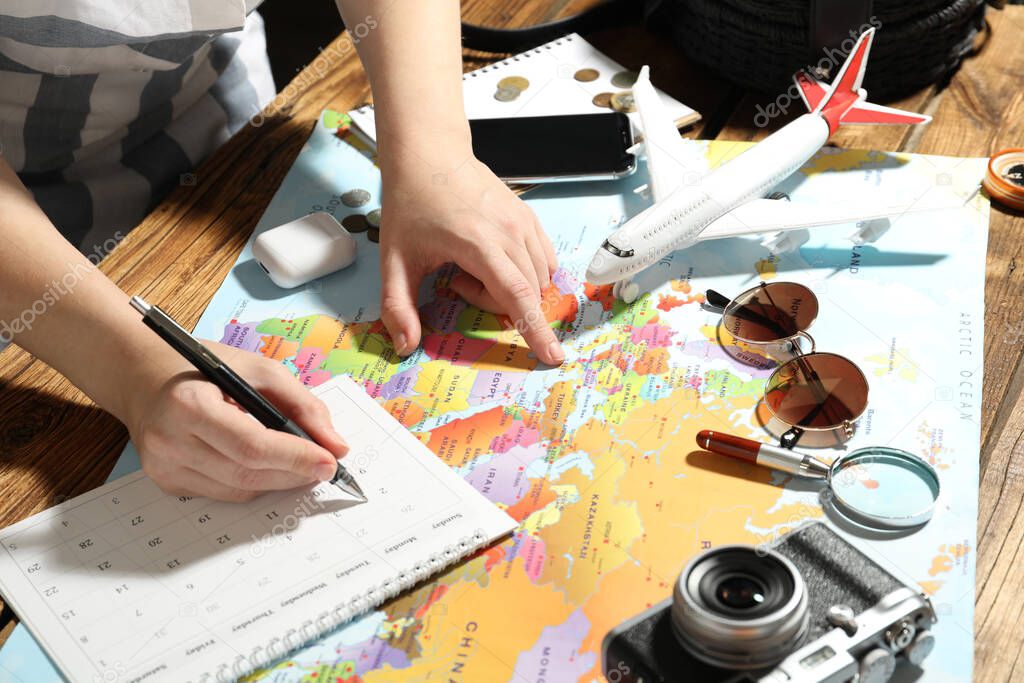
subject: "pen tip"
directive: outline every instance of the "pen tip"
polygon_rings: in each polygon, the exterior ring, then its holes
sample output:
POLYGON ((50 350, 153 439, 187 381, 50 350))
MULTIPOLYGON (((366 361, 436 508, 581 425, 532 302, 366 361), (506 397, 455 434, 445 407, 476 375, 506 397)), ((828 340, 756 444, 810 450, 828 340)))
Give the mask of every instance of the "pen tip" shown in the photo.
POLYGON ((345 477, 336 476, 332 482, 336 487, 349 496, 359 499, 362 502, 368 502, 368 499, 362 490, 351 476, 345 477))

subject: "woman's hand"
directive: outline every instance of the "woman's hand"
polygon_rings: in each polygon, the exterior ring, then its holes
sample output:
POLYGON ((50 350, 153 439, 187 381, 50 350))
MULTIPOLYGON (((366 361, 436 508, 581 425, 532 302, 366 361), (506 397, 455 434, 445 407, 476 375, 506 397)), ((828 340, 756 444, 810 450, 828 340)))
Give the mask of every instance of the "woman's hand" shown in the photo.
POLYGON ((154 366, 163 369, 163 373, 152 372, 152 379, 132 402, 136 407, 126 421, 146 472, 164 491, 174 495, 195 495, 229 501, 247 501, 266 491, 290 489, 333 478, 338 460, 349 451, 343 438, 334 431, 326 406, 305 388, 282 365, 258 355, 211 342, 203 343, 313 437, 319 444, 262 426, 183 360, 164 355, 154 366))
POLYGON ((327 408, 279 364, 250 353, 213 343, 210 348, 307 431, 321 446, 295 436, 268 430, 237 406, 142 323, 125 294, 59 234, 7 164, 0 158, 0 253, 0 320, 12 320, 35 310, 35 302, 48 305, 14 341, 64 374, 101 406, 126 424, 140 453, 144 471, 167 492, 236 501, 251 499, 264 490, 292 488, 334 476, 337 460, 348 452, 344 440, 333 431, 327 408), (71 277, 73 288, 66 284, 58 297, 51 288, 71 277))
POLYGON ((423 276, 446 262, 454 262, 463 271, 453 279, 452 287, 475 306, 508 315, 541 362, 560 365, 566 356, 541 311, 540 291, 547 286, 557 263, 552 246, 531 210, 473 156, 470 129, 465 114, 458 0, 389 4, 371 0, 337 0, 347 27, 366 27, 356 44, 373 90, 378 157, 383 179, 381 242, 382 318, 399 353, 406 355, 420 344, 421 328, 415 299, 423 276))
POLYGON ((540 308, 541 292, 548 286, 557 263, 552 245, 532 210, 468 151, 470 147, 434 140, 429 157, 420 150, 401 149, 390 158, 382 155, 381 166, 384 179, 381 237, 382 296, 381 315, 399 353, 406 356, 420 344, 421 330, 416 300, 422 277, 447 262, 453 262, 462 270, 451 281, 451 287, 469 302, 485 310, 508 315, 539 359, 549 365, 560 365, 566 356, 540 308))

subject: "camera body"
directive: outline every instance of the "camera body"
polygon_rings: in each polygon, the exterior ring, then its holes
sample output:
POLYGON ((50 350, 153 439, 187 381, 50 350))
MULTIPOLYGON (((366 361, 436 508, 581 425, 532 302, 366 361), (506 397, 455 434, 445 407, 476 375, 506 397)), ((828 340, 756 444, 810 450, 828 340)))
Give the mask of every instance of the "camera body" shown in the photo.
POLYGON ((727 682, 806 683, 838 682, 880 683, 889 680, 899 660, 919 665, 931 651, 935 641, 928 629, 937 621, 929 599, 880 567, 821 522, 811 522, 787 534, 766 550, 745 546, 728 546, 704 552, 687 564, 676 583, 672 597, 612 629, 604 639, 602 654, 604 673, 610 683, 727 682))

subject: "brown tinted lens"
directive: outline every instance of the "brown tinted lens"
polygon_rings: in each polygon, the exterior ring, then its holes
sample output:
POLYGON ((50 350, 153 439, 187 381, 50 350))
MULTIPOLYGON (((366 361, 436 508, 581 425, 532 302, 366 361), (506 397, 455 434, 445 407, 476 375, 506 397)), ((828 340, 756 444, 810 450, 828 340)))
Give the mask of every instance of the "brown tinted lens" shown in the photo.
POLYGON ((858 418, 866 407, 868 392, 867 384, 863 374, 852 362, 838 355, 826 353, 814 353, 791 360, 777 368, 769 380, 765 393, 765 399, 768 406, 777 417, 791 425, 807 428, 830 428, 858 418))
POLYGON ((788 338, 808 328, 818 314, 818 303, 814 293, 804 286, 794 283, 778 282, 760 286, 742 294, 725 310, 723 324, 728 332, 738 339, 755 342, 770 342, 788 338))

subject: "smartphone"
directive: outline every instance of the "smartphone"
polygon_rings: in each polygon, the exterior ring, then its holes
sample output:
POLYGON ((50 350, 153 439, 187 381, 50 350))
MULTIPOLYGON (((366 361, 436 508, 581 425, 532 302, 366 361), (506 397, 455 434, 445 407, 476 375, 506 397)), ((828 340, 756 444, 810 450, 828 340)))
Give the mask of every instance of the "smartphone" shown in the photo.
POLYGON ((518 183, 534 183, 617 179, 632 174, 637 168, 636 157, 627 151, 634 145, 629 118, 621 112, 538 117, 475 119, 470 121, 474 154, 502 180, 518 183))

